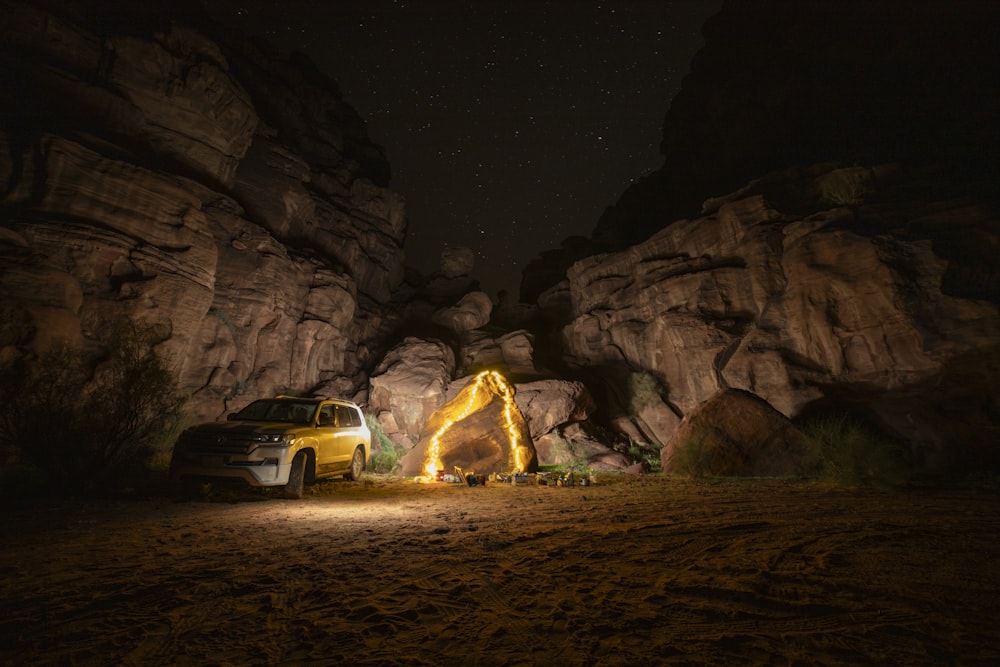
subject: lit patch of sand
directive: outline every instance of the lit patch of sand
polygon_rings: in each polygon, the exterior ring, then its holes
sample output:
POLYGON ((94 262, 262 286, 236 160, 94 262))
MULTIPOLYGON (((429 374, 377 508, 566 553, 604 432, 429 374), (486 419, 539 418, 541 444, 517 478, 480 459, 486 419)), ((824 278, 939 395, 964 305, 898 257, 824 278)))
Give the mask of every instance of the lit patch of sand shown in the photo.
POLYGON ((264 664, 484 665, 785 664, 869 664, 988 663, 1000 661, 1000 499, 995 495, 945 491, 895 493, 833 489, 813 484, 776 481, 691 482, 671 479, 610 477, 597 486, 568 488, 497 485, 482 487, 381 480, 373 484, 329 482, 301 502, 265 497, 257 502, 89 501, 46 509, 6 509, 0 556, 0 664, 235 665, 264 664))

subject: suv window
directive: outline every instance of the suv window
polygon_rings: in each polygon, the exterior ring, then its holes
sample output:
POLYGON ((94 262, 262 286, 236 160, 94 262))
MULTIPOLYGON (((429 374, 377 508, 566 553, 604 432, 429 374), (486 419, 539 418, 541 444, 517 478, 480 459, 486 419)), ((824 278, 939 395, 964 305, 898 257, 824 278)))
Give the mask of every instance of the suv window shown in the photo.
POLYGON ((336 405, 337 415, 337 426, 342 427, 353 427, 360 426, 360 420, 356 411, 346 406, 336 405))
POLYGON ((323 405, 320 410, 320 415, 319 424, 323 426, 335 426, 336 424, 334 417, 334 405, 323 405))
POLYGON ((315 403, 291 400, 273 399, 256 400, 244 408, 234 417, 239 420, 262 421, 275 421, 301 423, 307 423, 311 421, 316 409, 315 403))

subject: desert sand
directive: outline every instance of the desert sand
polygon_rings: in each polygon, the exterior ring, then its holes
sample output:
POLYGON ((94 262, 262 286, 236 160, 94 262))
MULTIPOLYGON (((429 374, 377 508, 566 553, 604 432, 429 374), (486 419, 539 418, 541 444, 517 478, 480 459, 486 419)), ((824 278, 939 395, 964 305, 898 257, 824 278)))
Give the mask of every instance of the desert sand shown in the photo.
POLYGON ((851 490, 792 480, 699 481, 607 475, 591 488, 494 484, 478 487, 366 476, 361 482, 324 481, 298 502, 256 489, 184 502, 169 496, 51 503, 5 508, 0 559, 0 664, 13 665, 466 665, 999 664, 1000 655, 1000 495, 963 490, 851 490))

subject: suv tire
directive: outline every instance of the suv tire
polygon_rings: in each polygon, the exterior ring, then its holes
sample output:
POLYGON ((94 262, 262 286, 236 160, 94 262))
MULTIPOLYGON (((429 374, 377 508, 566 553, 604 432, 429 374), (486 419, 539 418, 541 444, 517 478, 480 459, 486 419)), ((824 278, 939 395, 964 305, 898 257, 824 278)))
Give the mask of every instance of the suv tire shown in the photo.
POLYGON ((351 481, 359 479, 365 467, 364 452, 363 447, 357 447, 353 454, 351 462, 350 471, 344 475, 345 479, 351 481))
POLYGON ((288 481, 285 487, 285 497, 291 499, 301 499, 303 494, 308 456, 305 451, 299 451, 294 457, 291 466, 288 481))

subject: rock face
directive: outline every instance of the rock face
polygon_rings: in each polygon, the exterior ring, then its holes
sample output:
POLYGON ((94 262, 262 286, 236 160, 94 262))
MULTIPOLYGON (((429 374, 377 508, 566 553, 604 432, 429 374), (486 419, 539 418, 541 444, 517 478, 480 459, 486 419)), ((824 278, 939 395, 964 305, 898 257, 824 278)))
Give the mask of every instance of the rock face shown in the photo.
POLYGON ((401 462, 403 475, 420 475, 441 470, 451 473, 455 466, 484 476, 492 473, 537 472, 538 461, 529 430, 514 398, 514 388, 495 372, 486 371, 474 377, 449 401, 433 414, 427 422, 418 445, 403 457, 401 462))
MULTIPOLYGON (((963 194, 970 184, 949 182, 947 173, 910 171, 893 164, 868 169, 867 194, 848 207, 821 202, 823 184, 843 177, 825 164, 810 170, 794 170, 766 178, 729 197, 710 202, 707 216, 673 223, 649 239, 622 252, 596 256, 577 262, 569 272, 574 318, 563 330, 567 360, 581 368, 628 368, 646 371, 660 383, 660 401, 679 416, 686 416, 723 389, 741 389, 761 397, 790 419, 829 407, 862 413, 888 431, 914 445, 926 462, 958 457, 965 447, 993 447, 983 439, 1000 403, 995 377, 1000 368, 1000 276, 994 259, 1000 240, 995 199, 963 194), (775 207, 778 200, 794 202, 795 214, 775 207)), ((644 434, 650 442, 667 443, 677 423, 668 421, 644 434)))
POLYGON ((371 379, 370 407, 376 415, 389 412, 398 431, 388 430, 389 437, 398 432, 412 443, 416 443, 429 418, 446 401, 445 392, 455 373, 455 363, 454 354, 450 347, 438 340, 426 340, 410 337, 391 349, 375 369, 371 379))
POLYGON ((4 109, 0 137, 0 178, 6 185, 0 199, 0 284, 3 309, 24 314, 24 330, 2 340, 5 359, 60 338, 85 342, 95 338, 109 320, 125 315, 155 326, 191 398, 193 418, 214 417, 260 395, 336 386, 350 396, 365 386, 389 294, 402 279, 405 214, 402 198, 384 187, 389 169, 379 148, 370 142, 363 123, 330 81, 305 62, 280 60, 235 37, 218 34, 193 11, 180 23, 125 4, 113 11, 97 2, 91 9, 7 0, 0 2, 0 103, 4 109))
POLYGON ((500 335, 495 338, 482 331, 472 331, 461 338, 460 355, 460 367, 462 374, 472 374, 485 369, 502 369, 506 375, 522 378, 530 377, 538 373, 534 360, 534 337, 527 331, 520 329, 500 335))
POLYGON ((526 270, 520 293, 538 298, 545 320, 562 324, 565 360, 589 381, 610 427, 632 440, 665 447, 683 418, 719 392, 733 387, 755 393, 795 420, 825 410, 854 412, 910 444, 916 461, 932 468, 1000 469, 995 439, 1000 402, 994 377, 1000 368, 997 308, 1000 298, 995 156, 1000 148, 1000 61, 991 53, 1000 34, 1000 3, 976 2, 846 3, 829 0, 763 0, 751 3, 729 1, 704 27, 705 42, 666 115, 661 146, 665 164, 630 187, 603 215, 590 239, 569 239, 560 250, 547 251, 526 270), (659 387, 637 406, 630 378, 646 372, 659 387))
POLYGON ((597 407, 585 385, 580 382, 549 379, 518 385, 515 399, 521 412, 526 417, 532 438, 538 438, 565 424, 582 422, 587 420, 597 407))

